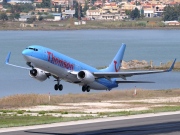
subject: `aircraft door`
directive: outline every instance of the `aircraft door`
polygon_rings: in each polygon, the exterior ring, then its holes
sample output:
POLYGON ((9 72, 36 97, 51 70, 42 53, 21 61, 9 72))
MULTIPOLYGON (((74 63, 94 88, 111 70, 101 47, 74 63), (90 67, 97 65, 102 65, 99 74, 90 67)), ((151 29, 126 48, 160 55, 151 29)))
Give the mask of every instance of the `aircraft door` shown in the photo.
POLYGON ((41 51, 42 57, 43 60, 47 60, 47 54, 45 50, 43 49, 45 48, 40 48, 39 52, 40 51, 41 51))

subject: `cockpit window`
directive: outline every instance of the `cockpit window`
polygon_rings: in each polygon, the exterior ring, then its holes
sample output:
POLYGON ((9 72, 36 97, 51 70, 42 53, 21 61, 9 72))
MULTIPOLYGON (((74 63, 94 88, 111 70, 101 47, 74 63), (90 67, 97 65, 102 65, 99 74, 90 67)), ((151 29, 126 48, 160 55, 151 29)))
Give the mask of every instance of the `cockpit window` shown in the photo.
POLYGON ((35 50, 33 51, 38 51, 38 49, 29 47, 30 48, 26 48, 26 49, 35 50))

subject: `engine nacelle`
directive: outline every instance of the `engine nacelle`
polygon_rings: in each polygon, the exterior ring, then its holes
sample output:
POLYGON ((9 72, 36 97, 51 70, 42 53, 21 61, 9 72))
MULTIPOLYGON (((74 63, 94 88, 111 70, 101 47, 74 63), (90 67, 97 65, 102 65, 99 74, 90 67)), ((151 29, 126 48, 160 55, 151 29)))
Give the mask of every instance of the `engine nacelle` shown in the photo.
POLYGON ((30 76, 31 77, 40 81, 45 81, 47 78, 47 76, 43 70, 37 68, 33 68, 35 69, 30 70, 29 74, 30 76))
POLYGON ((86 70, 81 70, 83 71, 79 71, 77 75, 77 78, 83 82, 86 83, 90 83, 94 81, 95 79, 94 75, 90 72, 86 70))

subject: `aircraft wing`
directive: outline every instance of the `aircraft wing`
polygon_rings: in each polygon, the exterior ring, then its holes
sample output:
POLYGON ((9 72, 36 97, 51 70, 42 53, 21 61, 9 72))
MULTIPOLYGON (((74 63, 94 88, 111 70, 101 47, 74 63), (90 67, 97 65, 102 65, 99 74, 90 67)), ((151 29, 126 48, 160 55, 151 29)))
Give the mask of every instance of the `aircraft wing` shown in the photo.
POLYGON ((125 80, 126 80, 126 77, 130 77, 134 75, 138 75, 151 74, 157 73, 168 72, 172 71, 172 70, 174 67, 176 60, 177 59, 175 59, 170 68, 166 70, 162 70, 148 71, 141 71, 127 72, 94 72, 93 75, 98 78, 108 78, 106 79, 115 78, 121 78, 125 80))
MULTIPOLYGON (((9 63, 10 58, 11 54, 11 52, 9 52, 6 58, 5 64, 15 67, 27 70, 32 70, 32 66, 31 68, 27 67, 20 66, 9 63)), ((51 73, 44 71, 48 78, 49 78, 50 75, 51 77, 51 73)), ((54 75, 53 76, 55 78, 59 78, 54 75)))
POLYGON ((11 52, 9 52, 6 59, 5 63, 8 65, 15 67, 22 68, 22 69, 31 70, 33 68, 24 67, 12 64, 9 63, 10 55, 11 57, 11 52))

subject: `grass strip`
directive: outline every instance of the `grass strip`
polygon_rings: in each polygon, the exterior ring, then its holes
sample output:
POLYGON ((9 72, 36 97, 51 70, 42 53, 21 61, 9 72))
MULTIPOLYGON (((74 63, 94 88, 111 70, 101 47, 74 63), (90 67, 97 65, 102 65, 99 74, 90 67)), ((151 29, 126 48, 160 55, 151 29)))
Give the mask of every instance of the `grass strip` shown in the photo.
POLYGON ((113 112, 109 112, 99 113, 100 116, 105 116, 105 115, 109 117, 123 116, 134 115, 140 114, 153 113, 165 112, 180 111, 180 106, 164 106, 162 107, 154 107, 148 110, 134 111, 127 111, 113 112))
POLYGON ((92 119, 106 116, 111 117, 122 116, 135 115, 139 114, 154 113, 165 112, 176 111, 180 111, 180 106, 165 106, 163 107, 155 107, 148 110, 136 111, 130 111, 112 112, 108 112, 100 113, 98 114, 100 115, 95 117, 90 115, 78 117, 55 117, 48 115, 50 116, 19 116, 15 115, 11 116, 5 115, 0 115, 0 128, 14 127, 23 126, 38 125, 43 124, 47 124, 61 122, 75 121, 82 120, 92 119))
POLYGON ((64 122, 73 121, 84 120, 96 118, 94 116, 90 116, 74 117, 61 117, 45 116, 0 116, 0 128, 14 127, 23 126, 38 125, 42 124, 46 124, 60 122, 64 122))

